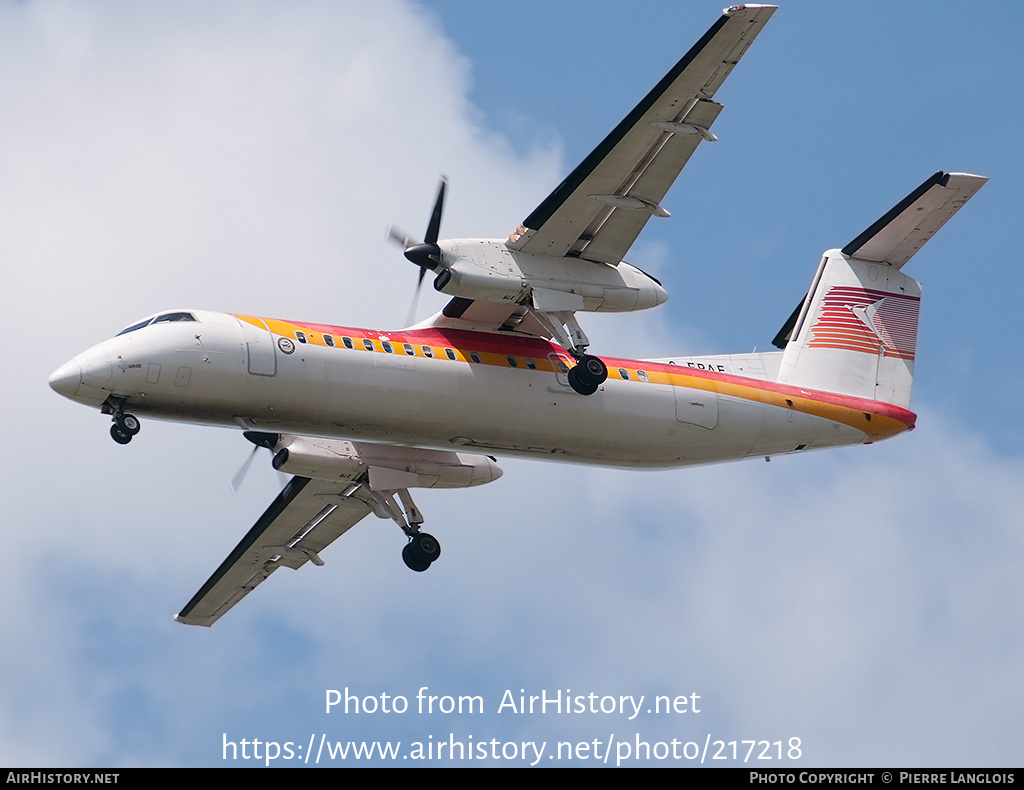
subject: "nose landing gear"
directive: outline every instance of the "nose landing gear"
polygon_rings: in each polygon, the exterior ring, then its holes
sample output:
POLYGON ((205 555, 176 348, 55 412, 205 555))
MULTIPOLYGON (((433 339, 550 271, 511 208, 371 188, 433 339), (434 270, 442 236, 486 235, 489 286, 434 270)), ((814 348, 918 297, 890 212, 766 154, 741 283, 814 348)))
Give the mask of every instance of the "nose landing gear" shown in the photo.
POLYGON ((125 445, 141 430, 141 424, 138 418, 133 415, 124 412, 125 399, 111 396, 101 407, 101 413, 113 415, 113 423, 110 430, 111 436, 116 443, 125 445))

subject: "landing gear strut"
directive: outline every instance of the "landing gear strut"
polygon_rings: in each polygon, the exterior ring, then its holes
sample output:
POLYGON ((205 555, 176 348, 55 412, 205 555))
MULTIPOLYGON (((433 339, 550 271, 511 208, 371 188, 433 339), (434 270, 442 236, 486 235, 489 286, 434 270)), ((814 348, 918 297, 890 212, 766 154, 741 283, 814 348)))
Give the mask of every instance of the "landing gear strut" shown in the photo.
POLYGON ((124 412, 125 399, 112 396, 101 406, 101 413, 113 415, 113 423, 110 430, 111 437, 119 444, 127 444, 141 429, 140 421, 133 415, 124 412))
POLYGON ((402 551, 402 559, 410 569, 417 572, 423 572, 440 556, 441 550, 439 542, 434 536, 420 531, 423 521, 423 516, 413 501, 407 488, 391 491, 377 491, 366 486, 354 494, 371 506, 378 517, 392 519, 407 536, 408 541, 402 551))
POLYGON ((586 354, 589 341, 571 311, 546 312, 527 307, 527 311, 567 349, 577 362, 568 372, 568 381, 573 390, 582 395, 592 395, 608 377, 607 366, 597 357, 586 354))

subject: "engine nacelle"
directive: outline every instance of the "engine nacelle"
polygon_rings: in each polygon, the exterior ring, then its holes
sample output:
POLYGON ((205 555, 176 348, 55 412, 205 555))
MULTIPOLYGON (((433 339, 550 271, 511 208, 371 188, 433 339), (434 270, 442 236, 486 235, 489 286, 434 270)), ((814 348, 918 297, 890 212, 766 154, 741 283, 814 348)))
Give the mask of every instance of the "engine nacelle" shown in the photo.
POLYGON ((489 268, 472 263, 464 259, 458 259, 448 267, 441 270, 435 279, 434 286, 437 291, 453 296, 474 300, 497 302, 515 302, 525 294, 527 287, 522 278, 512 274, 502 273, 489 268))
POLYGON ((627 312, 651 308, 667 300, 668 294, 656 279, 626 262, 610 265, 573 257, 557 257, 516 252, 500 241, 464 239, 438 243, 442 256, 434 283, 435 289, 447 295, 486 302, 529 304, 543 312, 580 311, 627 312))
POLYGON ((394 490, 417 487, 436 488, 456 488, 476 486, 493 481, 502 475, 502 471, 495 461, 488 457, 474 454, 305 437, 282 435, 274 448, 273 466, 280 471, 304 477, 328 480, 355 480, 367 473, 371 489, 394 490))

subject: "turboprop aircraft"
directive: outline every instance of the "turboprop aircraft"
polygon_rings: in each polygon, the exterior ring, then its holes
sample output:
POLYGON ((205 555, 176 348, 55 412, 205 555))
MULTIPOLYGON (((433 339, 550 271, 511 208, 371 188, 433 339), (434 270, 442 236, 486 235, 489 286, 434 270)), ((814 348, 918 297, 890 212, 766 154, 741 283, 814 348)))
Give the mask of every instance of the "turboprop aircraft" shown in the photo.
POLYGON ((274 468, 293 476, 256 524, 176 617, 182 623, 209 626, 280 566, 322 565, 321 551, 368 514, 393 520, 407 537, 402 556, 410 569, 423 572, 441 555, 439 542, 421 529, 424 519, 409 493, 415 487, 457 488, 485 484, 502 475, 494 456, 509 455, 621 467, 675 467, 873 442, 913 428, 916 416, 909 410, 920 292, 919 284, 901 271, 904 264, 987 180, 975 175, 936 172, 845 247, 825 251, 807 292, 774 340, 778 352, 661 359, 618 359, 592 352, 577 316, 591 311, 626 312, 656 307, 668 298, 660 282, 622 259, 648 220, 670 216, 661 203, 678 173, 701 142, 716 140, 710 129, 722 107, 712 97, 776 9, 767 5, 729 7, 700 40, 507 239, 440 239, 446 184, 443 180, 422 242, 392 232, 423 279, 429 270, 437 290, 453 298, 437 316, 395 332, 191 309, 170 310, 142 319, 59 367, 49 379, 55 392, 110 415, 113 440, 128 445, 147 418, 232 427, 272 454, 274 468))

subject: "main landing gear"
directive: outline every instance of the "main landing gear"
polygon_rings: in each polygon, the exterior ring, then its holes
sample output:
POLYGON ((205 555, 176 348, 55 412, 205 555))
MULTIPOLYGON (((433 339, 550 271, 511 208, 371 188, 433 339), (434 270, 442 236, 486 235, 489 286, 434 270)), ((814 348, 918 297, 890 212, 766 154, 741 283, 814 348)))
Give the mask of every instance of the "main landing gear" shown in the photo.
POLYGON ((141 429, 141 424, 138 418, 133 415, 124 412, 125 399, 112 396, 101 406, 101 413, 113 415, 113 423, 110 430, 111 436, 116 443, 123 445, 128 444, 131 440, 141 429))
POLYGON ((402 551, 402 559, 410 569, 417 572, 424 572, 441 554, 440 542, 433 536, 421 531, 423 516, 413 501, 408 488, 393 490, 379 491, 371 488, 365 483, 351 495, 361 499, 369 505, 378 517, 391 519, 402 529, 408 540, 402 551))
POLYGON ((585 353, 590 342, 571 311, 546 312, 526 306, 527 311, 573 356, 577 364, 569 369, 567 378, 572 389, 583 396, 592 395, 608 377, 607 367, 600 358, 585 353))
POLYGON ((436 538, 429 534, 420 532, 410 535, 410 539, 402 551, 402 557, 405 563, 411 570, 419 572, 425 571, 440 555, 440 545, 436 538))
POLYGON ((573 390, 582 395, 592 395, 607 378, 608 374, 606 365, 598 357, 582 354, 577 359, 577 364, 569 370, 567 375, 568 381, 573 390))

